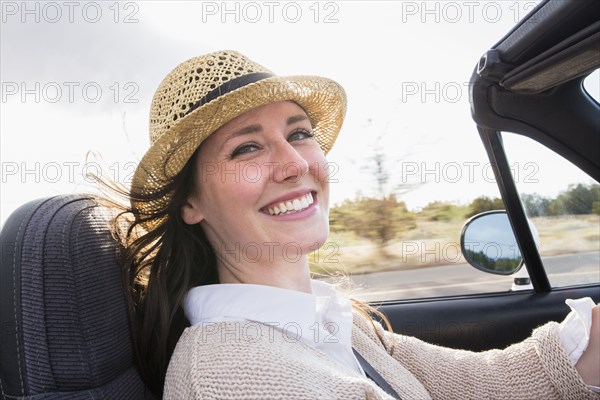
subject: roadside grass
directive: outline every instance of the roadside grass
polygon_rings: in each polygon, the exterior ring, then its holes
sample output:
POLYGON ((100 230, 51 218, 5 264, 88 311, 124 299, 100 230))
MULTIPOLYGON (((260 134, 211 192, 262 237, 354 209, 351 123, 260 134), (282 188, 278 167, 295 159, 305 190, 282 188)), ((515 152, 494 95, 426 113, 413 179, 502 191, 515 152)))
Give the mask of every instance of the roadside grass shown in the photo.
POLYGON ((542 256, 552 256, 556 255, 592 251, 598 251, 600 246, 600 215, 580 215, 578 216, 540 217, 533 218, 532 221, 536 227, 540 236, 540 252, 542 256))

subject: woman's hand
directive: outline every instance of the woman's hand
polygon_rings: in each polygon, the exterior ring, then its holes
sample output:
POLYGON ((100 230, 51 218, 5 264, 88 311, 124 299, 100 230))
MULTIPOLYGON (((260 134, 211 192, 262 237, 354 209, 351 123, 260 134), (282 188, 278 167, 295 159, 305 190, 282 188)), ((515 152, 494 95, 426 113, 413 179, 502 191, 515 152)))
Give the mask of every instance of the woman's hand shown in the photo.
POLYGON ((586 384, 596 386, 600 386, 600 305, 596 305, 592 310, 592 324, 590 334, 590 339, 587 347, 575 366, 581 376, 586 384))

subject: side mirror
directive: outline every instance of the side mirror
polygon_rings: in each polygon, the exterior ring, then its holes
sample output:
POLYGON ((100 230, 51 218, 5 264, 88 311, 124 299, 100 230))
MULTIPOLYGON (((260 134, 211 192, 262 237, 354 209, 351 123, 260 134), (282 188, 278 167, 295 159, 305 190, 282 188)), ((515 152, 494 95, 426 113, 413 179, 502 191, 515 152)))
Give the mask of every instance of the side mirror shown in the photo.
POLYGON ((461 232, 461 248, 463 255, 468 263, 476 268, 485 272, 502 275, 509 275, 514 273, 522 267, 523 261, 520 251, 506 212, 501 210, 478 214, 466 222, 461 232))

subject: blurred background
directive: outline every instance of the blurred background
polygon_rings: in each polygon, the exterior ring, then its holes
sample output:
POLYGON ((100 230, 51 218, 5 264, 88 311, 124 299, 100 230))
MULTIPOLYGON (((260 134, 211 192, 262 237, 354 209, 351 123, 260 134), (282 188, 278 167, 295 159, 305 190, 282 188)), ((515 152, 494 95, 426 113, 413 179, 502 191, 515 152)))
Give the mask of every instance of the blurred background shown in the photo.
MULTIPOLYGON (((314 273, 350 275, 360 287, 360 277, 373 272, 408 270, 437 266, 460 265, 465 274, 480 273, 465 266, 459 248, 460 228, 467 218, 481 211, 503 208, 491 168, 469 112, 468 80, 480 56, 507 33, 538 1, 434 1, 212 2, 208 1, 38 2, 2 2, 1 55, 0 163, 2 168, 0 199, 0 218, 3 222, 16 207, 31 199, 55 194, 97 191, 88 173, 108 174, 111 179, 129 185, 136 164, 148 147, 148 112, 153 92, 166 74, 179 63, 191 57, 220 49, 235 49, 282 75, 322 75, 338 81, 347 91, 349 101, 346 122, 328 159, 332 164, 331 240, 312 256, 314 273)), ((578 230, 587 239, 571 244, 584 250, 598 248, 599 185, 584 175, 565 174, 567 167, 521 138, 516 138, 509 157, 532 218, 547 218, 539 224, 578 230), (579 199, 577 208, 568 208, 570 198, 579 199)), ((570 251, 555 246, 565 240, 553 232, 541 230, 548 253, 570 251)), ((600 85, 597 72, 585 84, 597 100, 600 85)), ((422 278, 416 286, 433 288, 439 293, 440 285, 427 283, 434 278, 422 278)), ((372 294, 368 299, 385 299, 387 294, 372 294)), ((426 296, 428 292, 404 293, 408 296, 426 296)), ((375 293, 373 281, 362 286, 375 293)), ((476 291, 489 284, 487 276, 476 291)), ((445 284, 451 295, 455 286, 445 284)))

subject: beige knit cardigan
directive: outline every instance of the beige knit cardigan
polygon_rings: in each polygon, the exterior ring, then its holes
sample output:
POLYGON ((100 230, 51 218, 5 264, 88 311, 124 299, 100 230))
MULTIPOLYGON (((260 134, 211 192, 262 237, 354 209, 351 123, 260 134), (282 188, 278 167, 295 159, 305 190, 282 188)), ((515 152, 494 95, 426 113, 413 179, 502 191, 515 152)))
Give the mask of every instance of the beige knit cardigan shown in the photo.
MULTIPOLYGON (((392 399, 373 382, 343 365, 319 350, 283 331, 262 324, 249 322, 229 322, 188 328, 181 336, 169 365, 164 390, 164 399, 341 399, 392 399)), ((535 330, 529 339, 502 350, 493 350, 478 353, 435 346, 411 337, 393 334, 355 313, 352 337, 354 347, 390 384, 404 400, 421 399, 599 399, 600 395, 594 393, 587 388, 560 345, 557 333, 558 323, 551 322, 535 330), (376 328, 384 339, 382 343, 376 334, 376 328), (391 355, 385 350, 393 346, 391 355)))

